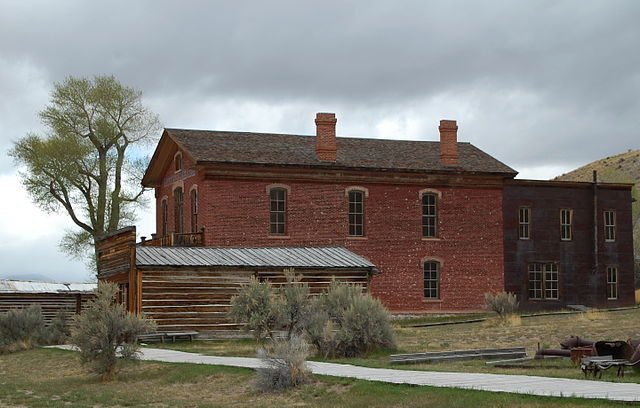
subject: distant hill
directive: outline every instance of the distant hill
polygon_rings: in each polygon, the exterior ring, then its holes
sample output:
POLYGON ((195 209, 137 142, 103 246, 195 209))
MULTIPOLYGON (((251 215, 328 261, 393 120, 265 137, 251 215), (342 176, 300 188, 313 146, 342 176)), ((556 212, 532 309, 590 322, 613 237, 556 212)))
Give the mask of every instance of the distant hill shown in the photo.
POLYGON ((4 275, 0 274, 0 279, 24 280, 29 280, 49 282, 54 282, 51 278, 44 275, 38 274, 31 274, 27 273, 25 274, 12 274, 4 275))
POLYGON ((593 171, 597 170, 599 182, 625 183, 633 183, 635 186, 632 191, 635 201, 632 205, 633 214, 634 236, 634 244, 636 259, 640 254, 640 197, 638 193, 640 184, 640 150, 629 150, 627 152, 595 161, 570 172, 554 178, 554 180, 569 181, 587 181, 591 182, 593 178, 593 171))
POLYGON ((640 150, 630 150, 630 151, 595 161, 570 172, 557 177, 553 180, 574 181, 587 181, 591 182, 593 170, 598 171, 598 181, 605 182, 627 182, 636 184, 640 183, 640 150))

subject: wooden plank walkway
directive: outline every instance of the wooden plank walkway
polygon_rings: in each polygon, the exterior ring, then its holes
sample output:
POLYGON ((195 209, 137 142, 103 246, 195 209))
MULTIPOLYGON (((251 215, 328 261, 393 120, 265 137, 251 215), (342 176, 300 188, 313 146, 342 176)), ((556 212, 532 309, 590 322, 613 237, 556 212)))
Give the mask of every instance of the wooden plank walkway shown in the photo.
MULTIPOLYGON (((640 401, 640 384, 632 383, 618 383, 589 380, 582 380, 516 375, 507 375, 478 373, 438 372, 372 368, 341 364, 318 362, 308 362, 308 367, 315 374, 343 377, 400 384, 406 384, 439 387, 447 387, 486 391, 536 395, 540 396, 571 397, 625 401, 640 401)), ((262 361, 256 358, 208 356, 165 349, 143 348, 143 360, 183 363, 208 364, 249 368, 254 369, 262 366, 262 361)))

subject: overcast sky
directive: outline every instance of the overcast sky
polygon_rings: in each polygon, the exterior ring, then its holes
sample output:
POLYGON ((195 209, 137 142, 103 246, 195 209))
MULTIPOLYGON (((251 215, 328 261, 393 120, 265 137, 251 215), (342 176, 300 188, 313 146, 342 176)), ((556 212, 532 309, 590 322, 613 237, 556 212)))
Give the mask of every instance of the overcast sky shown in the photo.
MULTIPOLYGON (((550 178, 599 158, 640 147, 640 0, 518 1, 284 1, 57 1, 0 0, 0 192, 0 277, 41 275, 57 281, 84 281, 90 276, 82 262, 69 260, 57 250, 62 231, 73 226, 64 215, 45 214, 33 206, 17 180, 15 164, 5 154, 14 141, 31 131, 43 132, 36 114, 47 104, 52 85, 68 76, 115 75, 123 84, 143 91, 146 104, 170 127, 314 134, 314 114, 320 111, 337 112, 338 135, 423 140, 438 140, 437 126, 440 119, 458 120, 459 140, 471 142, 521 172, 520 178, 550 178)), ((141 215, 138 231, 147 236, 154 230, 151 211, 141 215)))

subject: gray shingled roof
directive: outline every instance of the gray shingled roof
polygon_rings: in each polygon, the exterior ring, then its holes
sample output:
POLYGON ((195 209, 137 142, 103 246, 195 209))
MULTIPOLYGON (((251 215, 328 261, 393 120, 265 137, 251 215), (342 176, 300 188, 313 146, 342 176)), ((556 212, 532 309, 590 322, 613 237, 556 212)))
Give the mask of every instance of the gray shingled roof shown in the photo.
POLYGON ((342 167, 369 169, 382 169, 420 171, 456 171, 490 173, 503 173, 515 175, 516 171, 469 143, 458 143, 459 157, 459 166, 451 167, 441 164, 439 156, 439 142, 337 137, 337 159, 335 163, 320 162, 315 155, 315 137, 296 135, 175 129, 165 129, 170 136, 198 162, 269 164, 301 166, 342 167))
POLYGON ((373 264, 366 259, 342 247, 276 247, 254 248, 225 248, 203 247, 165 247, 137 246, 136 251, 136 266, 222 266, 245 267, 310 268, 374 268, 373 264))

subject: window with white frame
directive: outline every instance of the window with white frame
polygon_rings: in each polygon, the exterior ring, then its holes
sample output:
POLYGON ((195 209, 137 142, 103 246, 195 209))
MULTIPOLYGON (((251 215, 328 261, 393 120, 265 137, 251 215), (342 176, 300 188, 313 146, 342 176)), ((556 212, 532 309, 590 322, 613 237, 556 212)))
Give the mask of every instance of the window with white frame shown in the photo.
POLYGON ((616 239, 616 212, 612 210, 604 210, 604 236, 606 242, 614 242, 616 239))
POLYGON ((566 241, 572 240, 572 233, 573 213, 573 209, 560 209, 560 232, 561 240, 566 241))
POLYGON ((428 238, 433 238, 437 237, 437 194, 430 193, 422 194, 422 236, 428 238))
POLYGON ((355 190, 350 190, 348 193, 348 211, 349 233, 350 236, 364 236, 364 199, 365 195, 363 191, 355 190))
POLYGON ((284 188, 271 188, 269 192, 270 194, 270 235, 286 235, 287 231, 287 218, 286 214, 287 208, 287 190, 284 188))
POLYGON ((424 284, 424 297, 428 299, 439 299, 440 293, 440 289, 439 285, 440 281, 440 266, 439 262, 435 261, 428 261, 423 264, 424 284))
POLYGON ((530 239, 530 223, 531 209, 528 207, 519 207, 519 229, 518 227, 519 234, 519 239, 526 240, 530 239))
POLYGON ((607 296, 608 300, 614 300, 618 298, 618 271, 617 267, 613 266, 607 266, 607 296))

